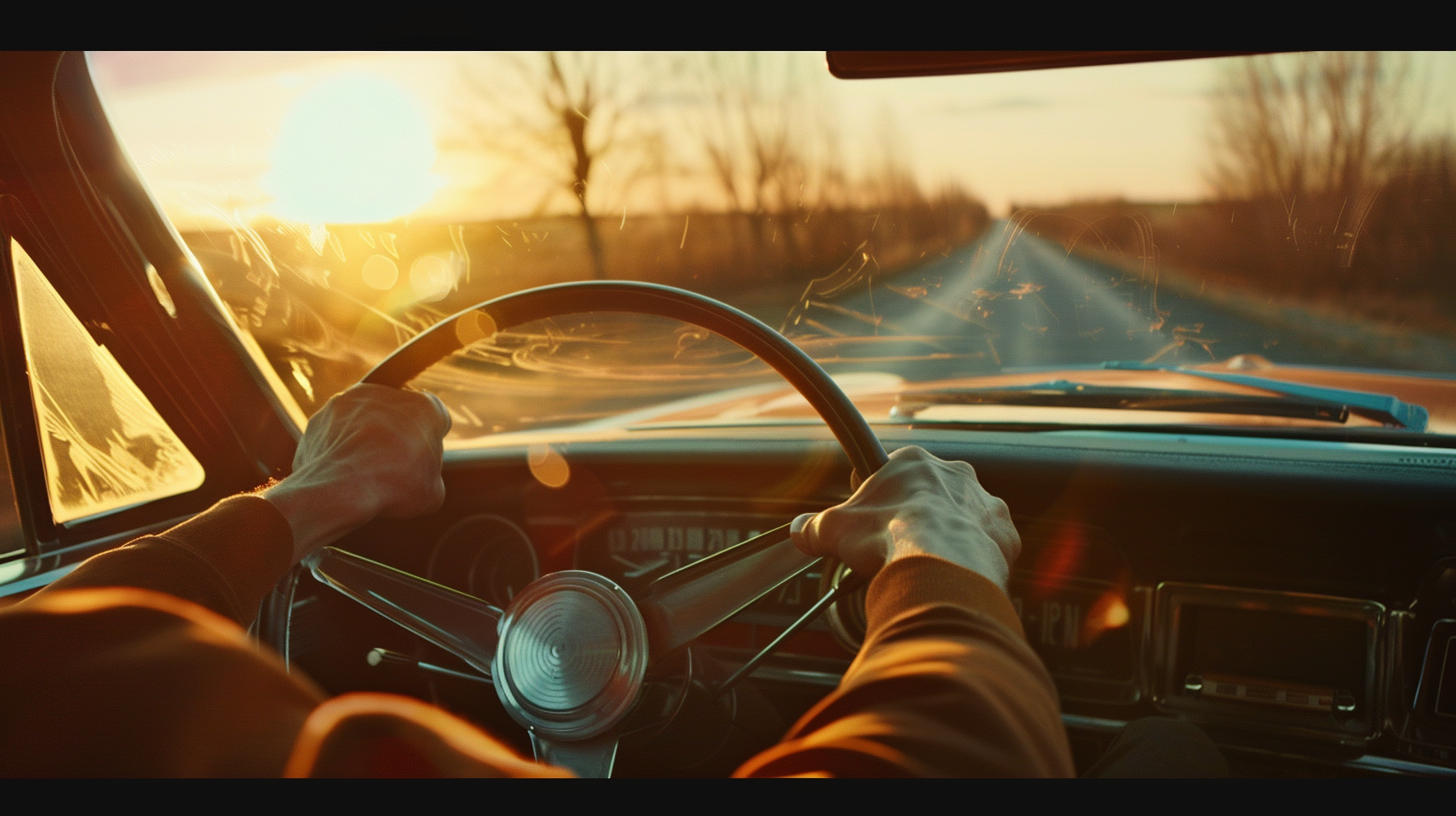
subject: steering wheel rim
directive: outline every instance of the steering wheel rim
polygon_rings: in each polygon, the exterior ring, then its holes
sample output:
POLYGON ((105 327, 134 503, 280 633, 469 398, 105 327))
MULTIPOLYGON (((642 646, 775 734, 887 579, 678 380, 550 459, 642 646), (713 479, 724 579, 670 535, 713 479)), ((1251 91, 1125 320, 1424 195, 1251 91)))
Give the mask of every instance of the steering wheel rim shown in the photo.
POLYGON ((805 398, 835 434, 860 479, 866 478, 886 463, 887 454, 862 415, 827 373, 799 347, 758 319, 727 304, 690 291, 657 284, 625 281, 592 281, 548 285, 502 296, 462 310, 412 338, 373 368, 360 382, 400 388, 433 364, 465 346, 468 340, 545 318, 594 312, 624 312, 676 319, 715 332, 765 361, 805 398), (482 314, 490 319, 489 329, 466 328, 482 314))
MULTIPOLYGON (((571 570, 546 575, 524 588, 504 611, 478 599, 336 548, 324 547, 304 561, 318 580, 419 636, 456 654, 489 678, 511 717, 528 729, 538 759, 564 765, 584 776, 609 776, 618 747, 615 734, 639 698, 649 665, 687 644, 822 560, 797 551, 786 525, 694 562, 657 579, 642 598, 633 600, 611 580, 594 573, 571 570)), ((544 318, 603 311, 652 315, 679 320, 713 331, 765 361, 796 388, 830 427, 860 479, 868 478, 889 459, 861 414, 828 374, 792 342, 749 314, 705 296, 667 286, 637 282, 595 281, 539 287, 487 301, 452 315, 404 344, 367 374, 361 382, 400 388, 447 355, 498 331, 544 318)))

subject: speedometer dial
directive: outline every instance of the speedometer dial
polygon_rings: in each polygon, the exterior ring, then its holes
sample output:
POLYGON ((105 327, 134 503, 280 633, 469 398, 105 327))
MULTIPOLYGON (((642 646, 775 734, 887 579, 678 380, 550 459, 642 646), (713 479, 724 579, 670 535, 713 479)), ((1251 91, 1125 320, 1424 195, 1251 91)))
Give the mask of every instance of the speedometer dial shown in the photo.
POLYGON ((530 539, 517 525, 500 516, 483 514, 464 519, 448 530, 434 546, 427 569, 430 580, 470 594, 504 609, 518 591, 540 576, 538 559, 530 539))

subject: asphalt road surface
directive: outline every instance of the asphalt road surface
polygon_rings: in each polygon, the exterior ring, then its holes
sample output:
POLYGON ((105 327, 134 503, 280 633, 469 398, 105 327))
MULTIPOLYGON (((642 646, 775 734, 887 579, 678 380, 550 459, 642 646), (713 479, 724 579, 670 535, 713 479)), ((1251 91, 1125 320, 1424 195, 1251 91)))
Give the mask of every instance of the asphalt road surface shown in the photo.
MULTIPOLYGON (((1168 364, 1198 364, 1242 354, 1259 354, 1276 363, 1384 368, 1447 368, 1430 350, 1414 351, 1393 329, 1383 332, 1350 322, 1338 323, 1300 311, 1263 308, 1256 295, 1204 299, 1188 286, 1176 290, 1153 269, 1124 268, 1067 253, 1059 244, 1024 233, 1013 234, 1004 220, 992 225, 982 239, 946 257, 883 281, 866 274, 833 292, 811 293, 800 320, 800 330, 834 336, 888 335, 984 339, 1004 368, 1097 363, 1110 360, 1155 361, 1168 364)), ((1456 345, 1448 337, 1434 353, 1456 365, 1456 345)))

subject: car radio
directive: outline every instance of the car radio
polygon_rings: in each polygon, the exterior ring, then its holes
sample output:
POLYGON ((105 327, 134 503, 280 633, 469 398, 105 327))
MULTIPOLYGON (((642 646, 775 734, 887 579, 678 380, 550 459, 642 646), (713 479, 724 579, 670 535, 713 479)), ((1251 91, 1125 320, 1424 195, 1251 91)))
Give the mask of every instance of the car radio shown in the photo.
POLYGON ((1381 604, 1365 600, 1165 582, 1156 588, 1154 646, 1161 672, 1154 682, 1154 698, 1159 706, 1208 723, 1317 736, 1360 745, 1376 736, 1380 715, 1382 656, 1380 647, 1386 611, 1381 604))

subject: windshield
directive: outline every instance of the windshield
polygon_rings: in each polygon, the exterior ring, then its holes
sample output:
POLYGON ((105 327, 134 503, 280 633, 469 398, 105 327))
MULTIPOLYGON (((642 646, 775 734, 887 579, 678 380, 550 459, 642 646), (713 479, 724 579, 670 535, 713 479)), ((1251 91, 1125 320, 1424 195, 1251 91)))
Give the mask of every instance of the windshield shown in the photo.
MULTIPOLYGON (((1117 405, 1183 405, 1159 424, 1322 424, 1338 410, 1263 409, 1288 393, 1192 371, 1387 395, 1430 410, 1428 434, 1456 431, 1456 57, 1449 53, 1312 53, 936 78, 841 81, 828 76, 822 53, 247 54, 93 53, 90 66, 112 121, 140 172, 238 322, 266 356, 304 417, 421 330, 477 302, 530 287, 573 280, 630 279, 679 286, 721 299, 781 330, 841 379, 872 421, 1117 423, 1148 411, 1117 412, 1117 405)), ((495 432, 620 418, 747 422, 799 415, 762 364, 695 327, 654 319, 586 314, 491 332, 417 381, 451 405, 456 443, 495 432)), ((1357 412, 1338 421, 1400 427, 1370 414, 1357 412)))

